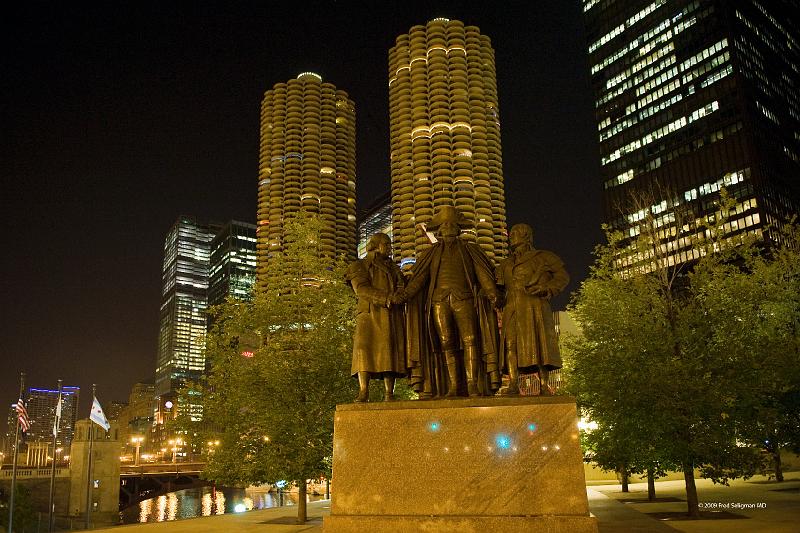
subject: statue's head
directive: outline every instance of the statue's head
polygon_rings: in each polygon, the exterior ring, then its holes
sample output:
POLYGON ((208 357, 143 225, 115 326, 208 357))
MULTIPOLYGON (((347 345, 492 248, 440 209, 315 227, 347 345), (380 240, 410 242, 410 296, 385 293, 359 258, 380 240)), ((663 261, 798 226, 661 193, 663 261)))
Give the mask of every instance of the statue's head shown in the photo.
POLYGON ((436 233, 436 235, 445 240, 451 240, 456 238, 459 234, 461 229, 469 226, 469 222, 453 205, 445 205, 438 208, 427 227, 436 233))
POLYGON ((532 248, 533 244, 533 229, 527 224, 522 223, 513 225, 509 233, 509 242, 512 250, 532 248))
POLYGON ((391 240, 387 234, 378 232, 372 235, 367 244, 367 252, 376 252, 377 255, 385 256, 387 257, 391 255, 391 240))

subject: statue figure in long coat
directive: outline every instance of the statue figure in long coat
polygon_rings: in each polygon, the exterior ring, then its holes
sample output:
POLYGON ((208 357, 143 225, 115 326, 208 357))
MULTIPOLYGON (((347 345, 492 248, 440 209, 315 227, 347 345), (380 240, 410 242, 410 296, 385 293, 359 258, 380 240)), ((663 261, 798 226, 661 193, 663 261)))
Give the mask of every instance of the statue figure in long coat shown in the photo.
POLYGON ((510 377, 509 387, 504 394, 515 395, 519 393, 518 382, 519 373, 538 373, 542 394, 549 394, 548 372, 562 366, 551 307, 549 300, 564 289, 569 281, 569 277, 560 258, 550 251, 538 250, 533 247, 533 229, 526 224, 515 224, 509 232, 509 241, 512 253, 497 267, 497 284, 505 287, 505 304, 502 315, 501 352, 501 364, 510 377))
POLYGON ((491 368, 496 368, 497 352, 497 321, 493 305, 497 304, 498 290, 494 281, 494 269, 492 263, 478 245, 459 238, 460 228, 467 226, 467 220, 452 206, 443 206, 437 210, 427 227, 436 234, 437 242, 419 255, 400 301, 408 299, 408 363, 411 385, 421 398, 489 395, 499 384, 499 374, 495 372, 497 380, 486 380, 491 368))
POLYGON ((359 391, 356 402, 368 401, 368 387, 370 378, 383 378, 385 386, 385 401, 392 401, 396 377, 405 377, 404 313, 401 305, 392 305, 391 297, 406 284, 399 267, 391 260, 391 240, 385 233, 376 233, 369 240, 365 258, 350 263, 346 276, 358 298, 351 373, 359 380, 359 391))

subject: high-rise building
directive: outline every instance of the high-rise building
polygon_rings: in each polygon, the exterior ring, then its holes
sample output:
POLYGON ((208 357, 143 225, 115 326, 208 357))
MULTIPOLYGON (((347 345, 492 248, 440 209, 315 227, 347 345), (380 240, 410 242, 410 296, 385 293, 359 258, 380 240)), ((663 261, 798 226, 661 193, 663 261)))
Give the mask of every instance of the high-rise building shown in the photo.
MULTIPOLYGON (((26 396, 26 406, 30 422, 30 428, 26 434, 26 442, 42 441, 47 442, 52 441, 56 410, 59 395, 58 390, 35 388, 27 388, 26 396)), ((75 425, 78 415, 79 387, 63 386, 62 391, 62 408, 58 434, 56 439, 57 445, 67 447, 71 444, 75 430, 75 425)))
POLYGON ((413 26, 407 34, 400 35, 389 52, 389 83, 391 174, 391 197, 396 255, 404 267, 413 263, 417 253, 429 243, 422 225, 428 223, 437 207, 452 204, 471 222, 466 232, 492 259, 504 257, 507 245, 506 218, 500 135, 500 125, 494 53, 489 37, 481 34, 477 26, 465 26, 459 21, 439 18, 422 25, 413 26))
POLYGON ((240 300, 248 300, 252 298, 255 279, 256 257, 256 225, 238 221, 230 221, 220 230, 211 242, 210 271, 208 302, 210 306, 222 304, 229 295, 240 300))
POLYGON ((355 106, 346 93, 314 73, 306 72, 285 83, 279 83, 265 93, 261 107, 261 116, 257 227, 257 283, 262 288, 275 281, 267 279, 267 264, 273 258, 280 258, 283 249, 284 223, 302 210, 320 217, 324 224, 321 237, 321 250, 332 257, 343 253, 354 257, 356 252, 355 159, 355 106))
MULTIPOLYGON (((703 236, 702 224, 716 224, 720 189, 725 188, 736 204, 722 231, 731 236, 745 231, 762 235, 766 227, 797 213, 800 203, 800 9, 796 1, 717 0, 583 0, 601 157, 601 180, 606 222, 632 239, 642 231, 641 223, 654 224, 669 264, 681 264, 698 258, 700 251, 692 245, 703 236)), ((646 263, 648 258, 632 254, 625 261, 646 263)))
POLYGON ((154 385, 150 383, 137 383, 132 386, 127 405, 120 414, 119 419, 120 443, 130 444, 131 437, 142 437, 144 441, 140 442, 140 451, 147 452, 153 449, 153 444, 150 436, 157 404, 155 397, 154 385))
POLYGON ((391 238, 393 237, 392 218, 392 207, 390 201, 390 194, 388 193, 378 198, 368 207, 364 211, 359 218, 358 227, 358 245, 357 254, 359 258, 363 258, 367 253, 366 248, 369 240, 372 235, 379 232, 387 234, 391 238))
POLYGON ((165 240, 162 276, 162 300, 160 312, 160 325, 158 355, 155 379, 155 392, 157 396, 174 395, 189 383, 200 381, 204 374, 206 366, 203 336, 206 332, 209 276, 210 244, 218 228, 201 223, 191 217, 181 216, 171 228, 165 240))

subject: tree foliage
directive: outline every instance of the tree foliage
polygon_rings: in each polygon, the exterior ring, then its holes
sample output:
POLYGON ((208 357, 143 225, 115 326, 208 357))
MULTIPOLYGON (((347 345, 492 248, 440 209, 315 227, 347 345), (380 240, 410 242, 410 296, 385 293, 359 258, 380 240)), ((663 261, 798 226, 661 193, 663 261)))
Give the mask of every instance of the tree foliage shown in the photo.
MULTIPOLYGON (((633 242, 624 242, 620 233, 607 232, 608 244, 597 247, 595 267, 574 298, 570 310, 582 329, 582 335, 568 339, 565 360, 570 391, 577 396, 580 407, 600 427, 584 437, 593 459, 608 470, 624 465, 633 473, 676 468, 685 471, 689 514, 699 513, 693 473, 695 469, 716 482, 754 474, 760 466, 760 450, 767 439, 784 446, 798 439, 788 429, 798 417, 797 406, 787 408, 798 389, 798 318, 798 286, 800 262, 795 231, 783 233, 780 246, 766 248, 761 241, 747 237, 725 238, 721 225, 728 219, 726 211, 736 208, 723 194, 717 226, 691 228, 700 257, 691 268, 672 264, 668 238, 651 213, 646 215, 633 242)), ((688 228, 690 224, 677 221, 676 228, 688 228)))
POLYGON ((212 368, 205 403, 205 415, 210 427, 218 428, 221 445, 210 454, 206 477, 227 484, 273 483, 284 480, 297 482, 304 494, 305 480, 330 475, 332 451, 333 416, 336 404, 351 401, 354 396, 354 382, 350 375, 355 302, 352 292, 344 283, 345 259, 326 256, 319 249, 321 222, 311 217, 302 216, 286 223, 284 254, 269 260, 267 279, 275 281, 265 290, 257 291, 252 302, 230 301, 212 311, 214 326, 208 337, 207 348, 212 368))

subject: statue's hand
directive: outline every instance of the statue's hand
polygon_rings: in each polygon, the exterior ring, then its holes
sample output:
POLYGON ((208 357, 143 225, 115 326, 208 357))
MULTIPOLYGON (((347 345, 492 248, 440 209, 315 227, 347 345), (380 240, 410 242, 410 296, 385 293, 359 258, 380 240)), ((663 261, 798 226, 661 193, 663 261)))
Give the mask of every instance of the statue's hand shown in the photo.
POLYGON ((389 296, 389 301, 394 304, 403 304, 408 300, 408 296, 405 289, 399 289, 389 296))
POLYGON ((495 301, 494 300, 493 304, 496 309, 502 309, 505 305, 505 298, 503 294, 498 294, 495 301))
POLYGON ((495 292, 488 294, 487 296, 493 307, 498 309, 502 307, 503 303, 503 299, 501 295, 495 292))

